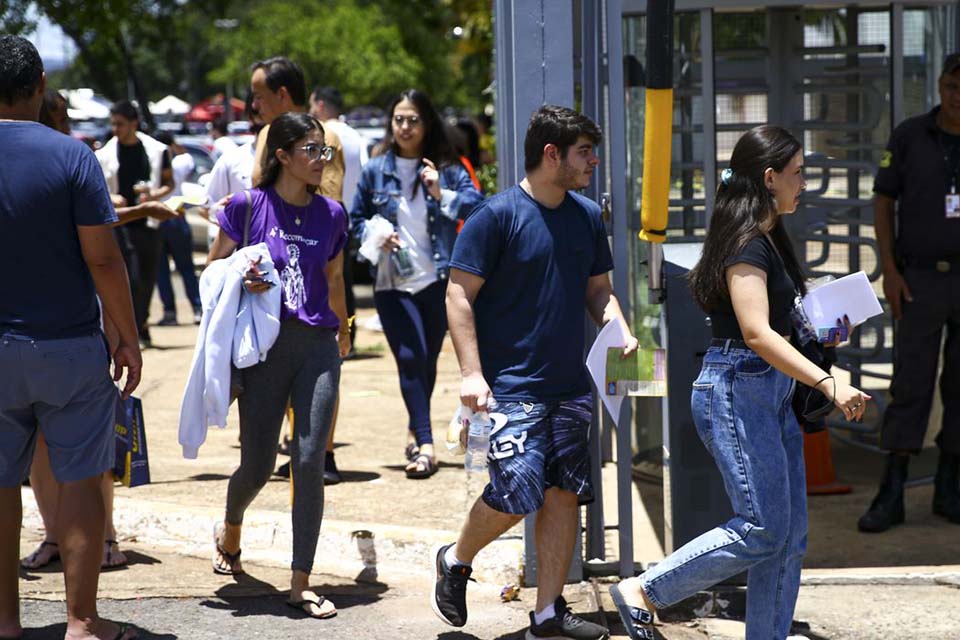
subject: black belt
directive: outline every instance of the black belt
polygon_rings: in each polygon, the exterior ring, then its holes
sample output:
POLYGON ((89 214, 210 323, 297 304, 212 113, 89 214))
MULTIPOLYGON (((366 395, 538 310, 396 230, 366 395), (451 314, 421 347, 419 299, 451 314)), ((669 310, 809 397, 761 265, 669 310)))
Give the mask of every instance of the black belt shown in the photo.
POLYGON ((718 347, 732 349, 745 349, 750 350, 750 348, 742 339, 736 339, 712 338, 710 345, 712 347, 718 347))
POLYGON ((943 273, 948 273, 954 271, 960 271, 960 256, 957 256, 940 259, 928 258, 905 258, 904 262, 907 267, 919 269, 932 270, 943 273))

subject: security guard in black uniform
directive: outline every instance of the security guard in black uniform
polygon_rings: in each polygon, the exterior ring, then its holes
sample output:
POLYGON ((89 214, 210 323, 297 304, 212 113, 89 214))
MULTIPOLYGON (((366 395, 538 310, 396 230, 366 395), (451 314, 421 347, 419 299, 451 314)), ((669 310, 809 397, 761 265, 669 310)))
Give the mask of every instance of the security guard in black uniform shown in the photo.
POLYGON ((940 387, 943 406, 943 426, 936 440, 941 453, 935 479, 933 512, 960 525, 960 489, 957 472, 960 465, 960 52, 947 56, 939 81, 940 105, 929 113, 906 120, 896 128, 883 155, 875 181, 875 226, 883 276, 883 290, 895 318, 894 373, 891 388, 892 399, 882 420, 881 446, 890 452, 879 492, 867 512, 857 524, 863 532, 880 532, 904 521, 904 488, 910 455, 921 450, 929 418, 944 327, 947 327, 940 387))

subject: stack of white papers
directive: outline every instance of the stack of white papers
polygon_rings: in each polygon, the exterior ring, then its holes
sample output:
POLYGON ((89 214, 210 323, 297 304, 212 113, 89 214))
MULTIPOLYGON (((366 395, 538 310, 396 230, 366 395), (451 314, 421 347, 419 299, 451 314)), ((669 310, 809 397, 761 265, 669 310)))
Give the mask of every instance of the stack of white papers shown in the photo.
POLYGON ((864 271, 860 271, 824 284, 809 292, 802 298, 802 304, 807 317, 816 330, 837 326, 837 320, 846 316, 852 326, 857 326, 871 317, 882 314, 882 307, 864 271))

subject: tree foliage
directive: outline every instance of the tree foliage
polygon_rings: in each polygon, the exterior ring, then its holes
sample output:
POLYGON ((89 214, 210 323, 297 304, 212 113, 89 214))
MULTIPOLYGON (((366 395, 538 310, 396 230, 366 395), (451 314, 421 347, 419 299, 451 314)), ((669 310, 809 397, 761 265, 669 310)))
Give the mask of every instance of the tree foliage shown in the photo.
POLYGON ((486 100, 480 93, 490 83, 492 50, 491 0, 0 0, 0 29, 6 32, 29 32, 28 6, 60 26, 79 52, 74 64, 61 75, 62 86, 89 86, 113 100, 134 95, 142 104, 173 92, 193 102, 223 89, 227 82, 244 91, 249 81, 249 65, 257 59, 283 54, 303 65, 309 88, 319 84, 338 86, 349 105, 384 104, 389 97, 404 88, 417 87, 428 91, 439 104, 478 109, 486 100))

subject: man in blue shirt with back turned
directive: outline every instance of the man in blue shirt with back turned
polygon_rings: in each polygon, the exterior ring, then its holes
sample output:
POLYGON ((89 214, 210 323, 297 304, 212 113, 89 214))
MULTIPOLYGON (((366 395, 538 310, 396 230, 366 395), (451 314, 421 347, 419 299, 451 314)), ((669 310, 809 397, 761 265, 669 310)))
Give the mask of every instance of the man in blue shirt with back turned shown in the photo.
POLYGON ((0 305, 0 370, 5 375, 0 388, 0 613, 0 638, 20 638, 17 558, 22 514, 20 485, 26 477, 39 431, 47 443, 52 471, 60 484, 56 517, 59 546, 66 586, 67 618, 66 637, 78 640, 108 639, 125 640, 136 637, 136 631, 99 618, 96 605, 105 517, 99 478, 114 462, 114 426, 118 396, 114 383, 126 369, 125 397, 138 385, 142 365, 129 285, 123 260, 109 225, 117 220, 100 167, 91 151, 82 143, 37 123, 45 88, 42 62, 32 43, 20 37, 0 35, 0 174, 0 254, 15 273, 5 279, 0 305), (97 296, 119 332, 119 344, 114 353, 114 377, 109 375, 109 356, 101 327, 97 296))
MULTIPOLYGON (((467 616, 465 592, 475 554, 528 515, 536 513, 536 545, 539 581, 536 606, 525 638, 568 638, 598 640, 609 638, 607 628, 573 615, 561 595, 576 541, 579 505, 593 501, 588 444, 593 401, 584 361, 583 308, 599 326, 618 317, 627 327, 607 274, 614 266, 598 205, 572 191, 587 187, 599 160, 593 151, 603 136, 592 120, 568 108, 547 105, 532 114, 524 144, 526 178, 521 183, 486 201, 469 217, 454 247, 446 302, 450 328, 462 373, 461 402, 472 411, 487 410, 492 399, 509 421, 490 435, 489 483, 473 507, 456 543, 440 547, 435 555, 436 579, 430 605, 443 621, 453 626, 464 626, 467 616)), ((637 349, 637 340, 627 332, 625 356, 637 349)))

